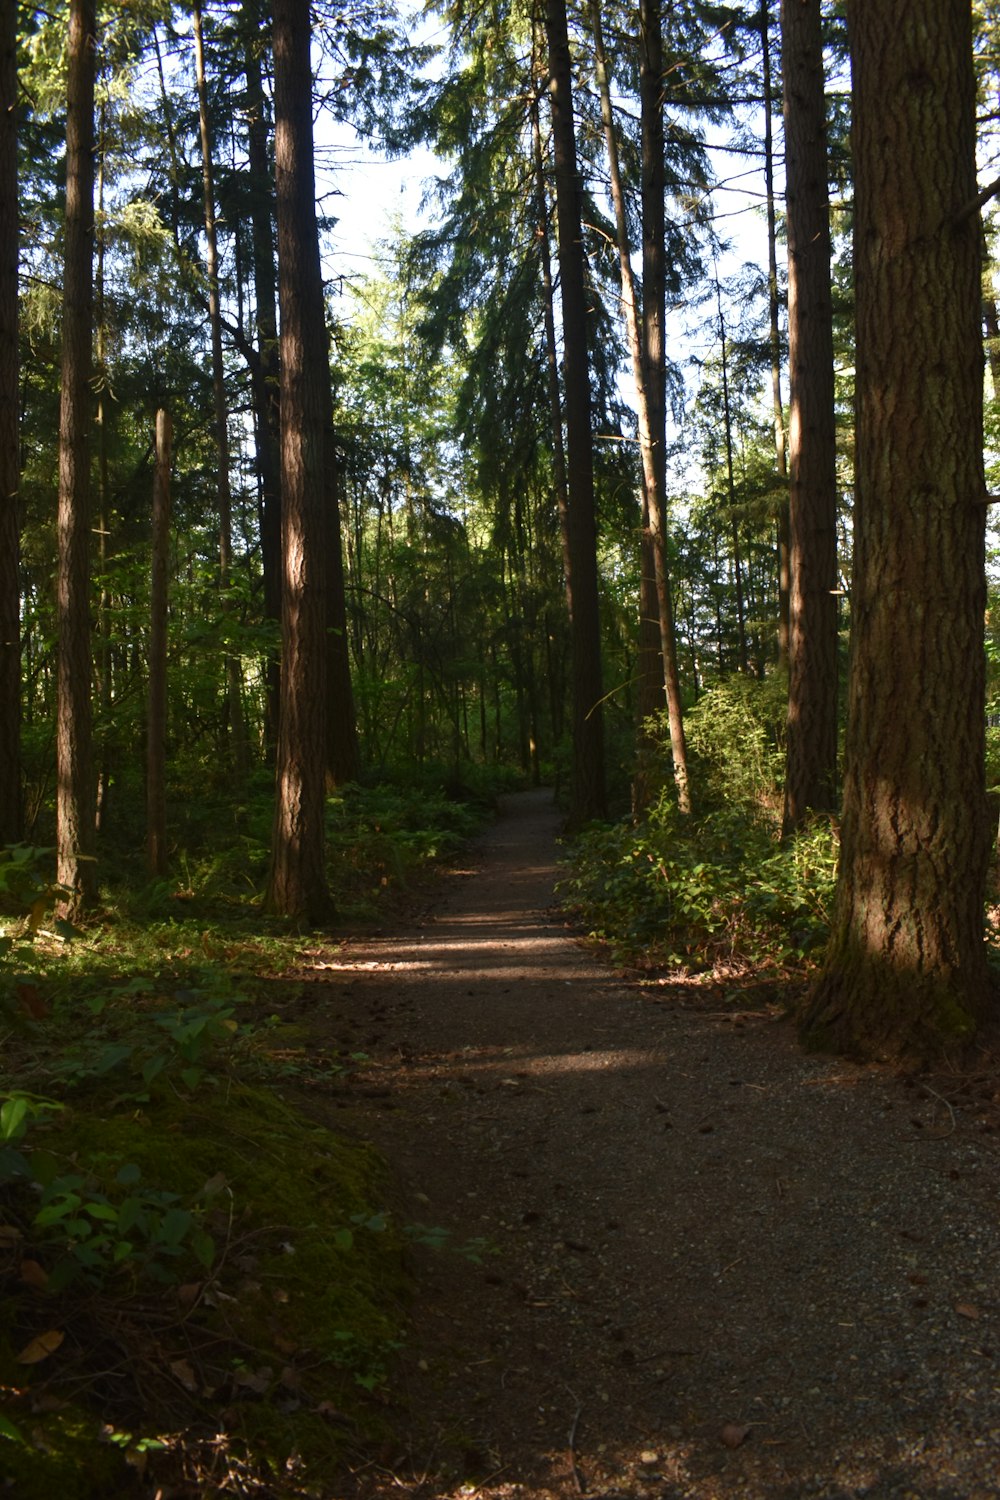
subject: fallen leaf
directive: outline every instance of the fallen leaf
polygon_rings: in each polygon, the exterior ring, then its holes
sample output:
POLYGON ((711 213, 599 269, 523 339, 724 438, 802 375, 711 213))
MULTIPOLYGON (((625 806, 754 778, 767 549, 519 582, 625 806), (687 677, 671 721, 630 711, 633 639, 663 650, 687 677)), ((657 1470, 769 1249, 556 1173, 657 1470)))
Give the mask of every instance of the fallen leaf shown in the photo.
POLYGON ((181 1285, 177 1289, 177 1298, 179 1305, 183 1308, 192 1308, 203 1288, 203 1282, 195 1282, 181 1285))
POLYGON ((750 1435, 751 1429, 750 1425, 730 1422, 723 1425, 719 1435, 723 1444, 730 1449, 735 1449, 742 1445, 750 1435))
POLYGON ((58 1349, 64 1341, 65 1336, 64 1331, 53 1329, 41 1334, 29 1342, 16 1357, 18 1363, 28 1365, 39 1363, 46 1359, 58 1349))
POLYGON ((174 1376, 185 1389, 190 1392, 196 1392, 198 1388, 198 1381, 192 1366, 187 1360, 177 1360, 170 1363, 169 1367, 174 1376))
POLYGON ((4 1224, 0 1226, 0 1247, 7 1247, 12 1246, 19 1242, 22 1236, 20 1229, 15 1226, 4 1224))
POLYGON ((22 1283, 35 1289, 42 1290, 47 1286, 49 1279, 48 1274, 38 1261, 32 1259, 26 1259, 21 1262, 19 1277, 22 1283))
POLYGON ((981 1317, 981 1310, 977 1305, 967 1302, 959 1302, 955 1304, 954 1310, 957 1315, 970 1320, 979 1320, 981 1317))
POLYGON ((273 1371, 271 1367, 262 1367, 258 1372, 245 1368, 237 1369, 232 1376, 233 1384, 250 1390, 257 1394, 264 1394, 267 1390, 273 1377, 273 1371))

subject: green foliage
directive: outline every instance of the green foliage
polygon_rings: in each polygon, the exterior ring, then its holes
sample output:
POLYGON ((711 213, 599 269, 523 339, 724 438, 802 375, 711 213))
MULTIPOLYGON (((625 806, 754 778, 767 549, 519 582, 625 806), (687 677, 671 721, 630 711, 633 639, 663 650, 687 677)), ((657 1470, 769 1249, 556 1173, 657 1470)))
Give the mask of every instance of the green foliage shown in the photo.
POLYGON ((682 818, 664 803, 642 827, 620 824, 586 833, 575 845, 569 872, 560 883, 561 900, 594 935, 609 943, 618 961, 655 966, 677 962, 693 972, 722 964, 791 964, 815 955, 826 940, 836 869, 837 841, 829 822, 818 822, 782 846, 760 821, 738 810, 713 812, 693 822, 682 818))
POLYGON ((784 738, 787 709, 787 680, 779 673, 759 680, 736 674, 707 688, 685 719, 692 786, 706 807, 736 806, 765 813, 775 807, 784 771, 784 738))

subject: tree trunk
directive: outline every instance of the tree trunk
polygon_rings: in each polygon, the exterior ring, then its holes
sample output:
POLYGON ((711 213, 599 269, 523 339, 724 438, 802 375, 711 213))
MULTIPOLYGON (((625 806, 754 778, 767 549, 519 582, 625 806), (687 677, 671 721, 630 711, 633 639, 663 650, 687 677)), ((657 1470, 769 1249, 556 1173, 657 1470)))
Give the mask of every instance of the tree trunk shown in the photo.
POLYGON ((348 636, 337 451, 334 439, 332 401, 329 379, 329 356, 327 352, 326 421, 326 504, 328 577, 327 590, 327 673, 328 679, 327 784, 334 787, 357 780, 360 774, 360 753, 350 667, 350 653, 348 636))
MULTIPOLYGON (((212 364, 219 522, 219 585, 224 619, 232 613, 229 597, 232 562, 232 507, 230 477, 230 453, 222 333, 212 146, 208 114, 206 77, 200 0, 193 0, 193 19, 202 160, 204 214, 212 364)), ((240 663, 226 643, 225 667, 228 728, 234 770, 242 781, 249 770, 248 749, 243 711, 240 663)))
POLYGON ((155 437, 155 460, 152 519, 148 718, 147 723, 147 863, 151 876, 163 876, 167 871, 166 826, 167 641, 169 540, 170 534, 170 481, 172 426, 169 414, 161 409, 156 414, 155 437))
POLYGON ((550 93, 555 171, 563 333, 563 362, 566 429, 573 681, 573 768, 570 819, 575 826, 606 815, 606 800, 602 705, 603 701, 587 325, 587 315, 580 196, 572 102, 572 80, 565 0, 546 0, 546 27, 550 64, 550 93))
POLYGON ((643 316, 640 370, 646 421, 644 463, 660 628, 660 639, 674 776, 679 810, 686 815, 691 810, 685 737, 666 543, 665 211, 665 148, 663 118, 663 65, 662 20, 659 0, 639 0, 643 269, 643 316))
POLYGON ((92 767, 89 524, 89 436, 91 405, 94 198, 95 0, 71 0, 69 25, 66 164, 67 162, 59 447, 57 616, 58 620, 57 717, 57 881, 70 892, 64 904, 71 914, 94 901, 97 887, 94 858, 95 806, 92 767))
POLYGON ((0 7, 0 281, 0 844, 18 842, 22 833, 20 745, 21 708, 19 536, 19 408, 18 275, 19 234, 17 152, 17 0, 2 0, 0 7))
POLYGON ((803 1028, 810 1043, 864 1053, 927 1056, 965 1044, 987 1012, 989 997, 984 938, 984 898, 990 839, 984 786, 984 503, 980 255, 975 152, 975 101, 969 0, 853 0, 848 12, 854 77, 855 267, 857 282, 857 491, 842 855, 833 930, 825 966, 807 1008, 803 1028))
POLYGON ((777 267, 777 239, 772 118, 773 114, 773 91, 770 55, 770 0, 761 0, 760 16, 764 105, 764 157, 768 252, 769 343, 776 470, 782 491, 777 508, 778 638, 777 660, 779 669, 787 670, 789 662, 790 618, 790 545, 788 497, 785 488, 787 481, 787 446, 781 383, 781 346, 779 316, 780 303, 777 267))
POLYGON ((786 836, 800 826, 810 811, 831 812, 836 808, 837 732, 836 457, 829 215, 823 49, 820 0, 782 0, 782 58, 786 160, 786 200, 789 276, 790 450, 790 574, 789 700, 783 832, 786 836))
MULTIPOLYGON (((721 286, 716 275, 717 310, 721 351, 721 366, 729 521, 732 544, 737 622, 737 649, 739 670, 746 675, 749 670, 741 547, 735 508, 736 496, 732 432, 732 415, 729 386, 727 334, 721 299, 721 286)), ((720 666, 721 662, 721 639, 720 635, 720 666)))
POLYGON ((282 690, 276 773, 276 799, 268 906, 275 913, 316 924, 333 915, 325 871, 326 650, 326 421, 329 385, 324 305, 315 204, 309 0, 276 0, 274 7, 274 49, 279 296, 281 320, 281 444, 283 602, 282 690))
MULTIPOLYGON (((640 7, 640 88, 642 119, 643 315, 641 338, 618 148, 612 107, 608 61, 604 45, 599 0, 591 0, 596 67, 615 216, 622 303, 635 382, 643 482, 642 562, 652 564, 653 600, 640 589, 640 608, 655 601, 660 679, 655 708, 666 698, 675 783, 680 811, 690 812, 686 750, 665 539, 665 298, 664 145, 662 119, 662 40, 659 4, 643 3, 640 7)), ((639 812, 648 804, 656 788, 650 760, 650 744, 640 720, 632 808, 639 812)))

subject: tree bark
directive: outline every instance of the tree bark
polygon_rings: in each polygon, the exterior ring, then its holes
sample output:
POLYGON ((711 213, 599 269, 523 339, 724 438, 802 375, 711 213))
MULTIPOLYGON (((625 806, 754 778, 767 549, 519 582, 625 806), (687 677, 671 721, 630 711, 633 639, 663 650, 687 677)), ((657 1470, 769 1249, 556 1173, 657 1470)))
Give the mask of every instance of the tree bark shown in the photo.
POLYGON ((570 820, 575 826, 607 815, 602 704, 603 700, 587 324, 582 222, 572 98, 572 78, 565 0, 547 0, 545 15, 550 67, 550 94, 558 224, 558 252, 561 292, 567 464, 573 686, 573 748, 570 820))
POLYGON ((155 434, 155 461, 152 514, 150 625, 147 739, 147 865, 151 876, 163 876, 167 871, 166 822, 167 649, 168 579, 170 521, 170 483, 172 424, 168 412, 162 409, 156 413, 155 434))
POLYGON ((92 743, 89 533, 89 444, 91 412, 94 186, 95 0, 71 0, 69 19, 66 159, 67 163, 59 446, 57 607, 58 640, 56 749, 57 753, 57 880, 68 892, 64 907, 74 914, 96 898, 95 841, 95 792, 92 773, 92 743))
POLYGON ((984 896, 991 838, 985 798, 983 617, 985 600, 981 299, 978 215, 966 209, 977 198, 970 0, 852 0, 848 10, 854 80, 855 264, 857 284, 857 494, 842 854, 834 923, 826 964, 806 1010, 803 1029, 810 1043, 870 1054, 931 1055, 966 1044, 990 1006, 984 931, 984 896))
POLYGON ((325 806, 327 649, 325 467, 329 377, 324 303, 315 204, 309 0, 276 0, 274 11, 276 182, 280 313, 283 624, 282 685, 271 868, 267 904, 274 913, 316 924, 329 919, 333 911, 325 870, 325 806))
POLYGON ((820 0, 782 0, 782 62, 786 159, 786 203, 789 273, 790 459, 790 572, 789 699, 783 832, 786 836, 800 826, 810 812, 833 812, 836 806, 837 736, 836 455, 829 213, 823 47, 820 0))
POLYGON ((2 0, 0 7, 0 255, 0 844, 17 842, 22 834, 22 808, 20 750, 21 704, 20 613, 19 439, 18 231, 17 112, 17 0, 2 0))
POLYGON ((328 582, 327 587, 327 669, 328 691, 327 756, 327 785, 335 787, 359 779, 361 765, 350 663, 340 503, 339 467, 334 433, 332 400, 327 351, 326 420, 326 502, 328 582))

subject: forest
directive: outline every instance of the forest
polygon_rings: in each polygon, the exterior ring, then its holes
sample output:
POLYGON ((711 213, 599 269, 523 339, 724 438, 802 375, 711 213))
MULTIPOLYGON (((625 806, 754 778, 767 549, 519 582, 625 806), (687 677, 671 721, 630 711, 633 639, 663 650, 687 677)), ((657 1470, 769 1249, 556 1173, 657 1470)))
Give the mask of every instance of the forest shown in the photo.
MULTIPOLYGON (((445 1233, 384 1217, 378 1153, 329 1131, 281 1093, 314 1083, 318 1066, 281 1000, 359 934, 403 924, 509 793, 550 787, 561 816, 560 911, 618 970, 715 987, 732 1007, 777 1006, 806 1049, 904 1069, 959 1064, 993 1045, 997 1020, 996 831, 1000 797, 1000 575, 993 505, 1000 485, 1000 321, 995 290, 1000 14, 993 0, 486 0, 428 0, 423 8, 325 0, 54 0, 47 8, 0 0, 0 1014, 0 1242, 8 1311, 0 1322, 0 1455, 18 1495, 112 1494, 123 1462, 140 1485, 167 1443, 114 1415, 99 1453, 82 1439, 87 1338, 44 1444, 31 1437, 29 1378, 57 1355, 67 1328, 130 1320, 130 1350, 153 1288, 197 1321, 235 1238, 266 1233, 233 1220, 230 1187, 243 1141, 257 1127, 314 1175, 306 1183, 261 1159, 245 1195, 299 1233, 323 1215, 323 1245, 298 1258, 303 1285, 334 1280, 335 1363, 359 1400, 389 1380, 407 1235, 438 1251, 445 1233), (361 271, 338 169, 348 138, 363 161, 433 160, 418 225, 394 220, 361 271)), ((278 1485, 279 1406, 262 1401, 244 1434, 238 1494, 332 1493, 278 1485)), ((360 1045, 330 1063, 337 1084, 367 1064, 360 1045)), ((321 1447, 337 1448, 323 1401, 309 1413, 321 1447)), ((249 1311, 232 1348, 260 1348, 249 1311)), ((187 1385, 188 1355, 173 1353, 174 1385, 187 1385)), ((242 1394, 263 1395, 248 1353, 242 1394)))

